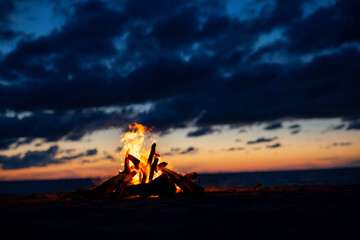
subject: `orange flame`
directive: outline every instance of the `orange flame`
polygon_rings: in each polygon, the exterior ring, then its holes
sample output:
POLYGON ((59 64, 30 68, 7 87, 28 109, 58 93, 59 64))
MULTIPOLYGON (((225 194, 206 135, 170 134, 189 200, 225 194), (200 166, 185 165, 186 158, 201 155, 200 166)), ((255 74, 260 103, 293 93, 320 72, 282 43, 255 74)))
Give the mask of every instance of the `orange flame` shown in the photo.
POLYGON ((127 151, 129 151, 128 153, 136 157, 140 160, 145 160, 146 162, 146 156, 149 152, 149 150, 145 150, 143 146, 145 142, 146 134, 150 133, 152 131, 145 126, 144 126, 135 122, 134 121, 133 125, 129 125, 129 127, 130 131, 125 134, 120 141, 125 144, 124 145, 121 152, 122 155, 125 156, 127 151))
MULTIPOLYGON (((121 139, 121 141, 124 145, 120 153, 124 158, 130 154, 134 156, 140 160, 140 167, 139 171, 135 170, 132 163, 130 162, 132 172, 133 171, 137 171, 137 173, 132 180, 132 184, 140 184, 144 172, 146 173, 150 172, 150 167, 147 162, 150 150, 146 143, 147 138, 149 138, 148 134, 152 131, 145 126, 134 122, 133 125, 129 125, 130 131, 125 134, 121 139)), ((154 176, 156 177, 159 175, 155 173, 154 176)), ((152 138, 149 139, 152 140, 152 138)))

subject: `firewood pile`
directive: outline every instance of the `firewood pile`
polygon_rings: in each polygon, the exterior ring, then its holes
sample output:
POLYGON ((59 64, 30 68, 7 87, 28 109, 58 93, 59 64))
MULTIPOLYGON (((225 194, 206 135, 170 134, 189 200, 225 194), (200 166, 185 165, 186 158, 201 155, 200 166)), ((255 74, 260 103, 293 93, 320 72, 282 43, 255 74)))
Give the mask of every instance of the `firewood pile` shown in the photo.
POLYGON ((114 176, 110 178, 98 186, 90 189, 79 189, 71 194, 70 198, 126 198, 136 196, 142 197, 159 196, 172 196, 178 193, 189 194, 200 194, 204 192, 204 188, 199 185, 199 178, 198 174, 194 172, 189 174, 180 174, 168 168, 166 162, 159 162, 160 154, 156 153, 156 143, 153 142, 147 161, 142 161, 136 157, 130 154, 128 149, 125 155, 124 165, 124 169, 114 176))

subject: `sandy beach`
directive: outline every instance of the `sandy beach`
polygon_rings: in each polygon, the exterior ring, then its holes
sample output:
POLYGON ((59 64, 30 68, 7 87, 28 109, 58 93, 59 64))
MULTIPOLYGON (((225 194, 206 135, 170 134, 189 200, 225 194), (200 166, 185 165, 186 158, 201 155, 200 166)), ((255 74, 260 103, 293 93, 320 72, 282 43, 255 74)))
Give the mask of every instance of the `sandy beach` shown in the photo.
POLYGON ((220 188, 208 187, 203 195, 191 196, 178 195, 173 197, 140 199, 142 198, 99 200, 59 200, 59 194, 43 194, 12 196, 0 196, 1 224, 1 239, 154 239, 274 239, 355 239, 358 234, 358 227, 360 212, 360 185, 329 186, 311 185, 307 186, 287 185, 271 187, 224 187, 220 188))

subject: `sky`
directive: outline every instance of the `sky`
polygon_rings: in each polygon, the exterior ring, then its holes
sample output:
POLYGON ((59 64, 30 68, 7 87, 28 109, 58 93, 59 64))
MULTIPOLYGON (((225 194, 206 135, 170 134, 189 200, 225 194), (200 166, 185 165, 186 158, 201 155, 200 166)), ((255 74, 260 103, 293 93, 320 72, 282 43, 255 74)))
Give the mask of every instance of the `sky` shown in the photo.
POLYGON ((53 1, 37 0, 22 1, 2 0, 0 4, 0 180, 18 180, 100 177, 115 175, 123 162, 121 137, 134 121, 152 128, 152 139, 156 139, 158 151, 174 170, 184 172, 196 171, 201 173, 317 169, 360 166, 360 30, 360 0, 246 0, 242 1, 190 0, 53 1))

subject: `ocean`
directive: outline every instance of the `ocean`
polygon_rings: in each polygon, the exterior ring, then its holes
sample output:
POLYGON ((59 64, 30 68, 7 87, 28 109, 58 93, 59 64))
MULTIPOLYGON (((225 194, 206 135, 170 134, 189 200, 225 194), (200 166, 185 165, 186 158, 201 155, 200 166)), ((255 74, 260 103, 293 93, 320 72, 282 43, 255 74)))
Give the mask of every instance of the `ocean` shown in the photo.
MULTIPOLYGON (((333 185, 356 184, 360 184, 360 168, 348 168, 344 169, 311 170, 293 171, 283 171, 261 172, 233 173, 205 174, 200 174, 200 185, 206 187, 215 186, 213 187, 232 186, 246 186, 255 185, 259 183, 263 186, 290 185, 290 184, 305 185, 333 185)), ((73 179, 51 180, 17 181, 4 181, 0 182, 0 195, 17 195, 24 194, 47 193, 54 193, 72 191, 76 190, 78 188, 88 188, 96 186, 94 179, 87 178, 89 179, 73 179)))

